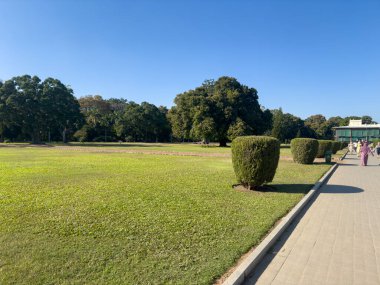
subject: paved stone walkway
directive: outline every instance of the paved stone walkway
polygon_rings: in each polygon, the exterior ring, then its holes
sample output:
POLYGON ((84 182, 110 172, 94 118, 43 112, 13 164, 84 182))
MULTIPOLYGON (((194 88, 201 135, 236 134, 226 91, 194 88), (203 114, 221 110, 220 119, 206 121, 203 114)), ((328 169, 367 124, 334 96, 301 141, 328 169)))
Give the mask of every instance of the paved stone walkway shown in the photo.
POLYGON ((377 159, 370 156, 368 166, 364 167, 359 166, 359 159, 354 155, 347 155, 328 182, 301 213, 253 273, 245 284, 308 284, 345 284, 380 284, 380 167, 377 159))

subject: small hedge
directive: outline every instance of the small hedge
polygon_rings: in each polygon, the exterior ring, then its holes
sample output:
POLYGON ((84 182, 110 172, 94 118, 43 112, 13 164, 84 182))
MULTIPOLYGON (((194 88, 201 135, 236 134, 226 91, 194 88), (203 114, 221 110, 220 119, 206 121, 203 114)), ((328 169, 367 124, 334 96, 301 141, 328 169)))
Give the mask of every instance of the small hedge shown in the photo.
POLYGON ((317 154, 318 150, 318 142, 316 139, 306 138, 296 138, 291 141, 291 150, 293 158, 294 161, 301 164, 312 164, 317 154))
POLYGON ((242 137, 238 137, 234 139, 231 145, 233 167, 237 178, 238 182, 250 189, 272 181, 276 171, 278 164, 280 152, 280 141, 272 137, 260 136, 244 136, 242 137))
POLYGON ((317 154, 317 158, 323 158, 325 155, 326 151, 331 151, 332 149, 332 141, 330 140, 318 140, 319 145, 317 154))
POLYGON ((337 141, 332 141, 332 153, 335 154, 341 149, 341 143, 337 141))

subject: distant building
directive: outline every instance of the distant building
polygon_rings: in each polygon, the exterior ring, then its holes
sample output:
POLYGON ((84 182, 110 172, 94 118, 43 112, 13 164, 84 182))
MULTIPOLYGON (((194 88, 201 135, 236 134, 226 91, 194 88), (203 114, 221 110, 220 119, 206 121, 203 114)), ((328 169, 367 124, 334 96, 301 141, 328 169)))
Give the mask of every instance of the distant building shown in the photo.
POLYGON ((380 139, 380 124, 362 124, 362 120, 350 120, 349 126, 334 127, 335 131, 335 140, 339 141, 348 142, 351 140, 353 141, 364 140, 371 141, 374 139, 380 139))

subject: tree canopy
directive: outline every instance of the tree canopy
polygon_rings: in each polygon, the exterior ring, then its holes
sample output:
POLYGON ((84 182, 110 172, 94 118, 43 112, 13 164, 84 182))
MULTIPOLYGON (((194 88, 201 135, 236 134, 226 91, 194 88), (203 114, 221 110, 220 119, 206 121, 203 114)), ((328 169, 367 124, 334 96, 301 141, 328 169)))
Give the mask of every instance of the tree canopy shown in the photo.
POLYGON ((265 131, 270 128, 271 115, 269 111, 263 111, 258 102, 258 97, 256 89, 248 87, 239 83, 234 77, 222 77, 215 81, 209 80, 204 82, 201 86, 177 95, 174 101, 175 105, 170 109, 169 116, 174 136, 181 139, 185 139, 202 140, 206 141, 215 140, 219 142, 221 146, 225 146, 228 140, 231 140, 238 136, 245 135, 261 134, 265 131))
POLYGON ((18 129, 18 132, 29 137, 33 143, 39 143, 43 135, 48 136, 52 133, 62 135, 62 139, 66 141, 66 135, 69 130, 77 128, 80 125, 82 117, 79 111, 79 105, 73 94, 72 89, 66 86, 56 79, 48 78, 42 82, 37 76, 24 75, 13 78, 4 82, 0 87, 0 109, 1 125, 0 129, 2 137, 8 131, 18 129))
POLYGON ((76 99, 72 88, 53 78, 48 78, 43 81, 36 76, 25 75, 15 77, 0 83, 0 141, 6 140, 39 142, 75 139, 79 141, 139 141, 149 142, 182 141, 217 141, 222 146, 239 136, 267 134, 275 137, 285 143, 296 137, 334 139, 334 127, 348 125, 350 119, 362 120, 363 124, 372 124, 376 123, 371 116, 349 116, 344 118, 339 116, 327 118, 321 114, 312 115, 304 120, 291 114, 283 112, 281 108, 273 110, 267 110, 259 104, 257 90, 241 84, 235 78, 225 76, 215 80, 206 80, 201 86, 177 95, 174 100, 174 106, 169 110, 163 106, 159 106, 146 102, 138 103, 121 98, 104 99, 101 95, 89 95, 76 99))
POLYGON ((147 142, 168 141, 170 136, 170 126, 166 116, 168 111, 166 107, 158 107, 145 101, 140 104, 122 99, 110 98, 112 99, 104 99, 99 95, 87 95, 79 99, 81 111, 86 119, 86 124, 73 135, 80 141, 113 141, 117 140, 128 141, 147 142))

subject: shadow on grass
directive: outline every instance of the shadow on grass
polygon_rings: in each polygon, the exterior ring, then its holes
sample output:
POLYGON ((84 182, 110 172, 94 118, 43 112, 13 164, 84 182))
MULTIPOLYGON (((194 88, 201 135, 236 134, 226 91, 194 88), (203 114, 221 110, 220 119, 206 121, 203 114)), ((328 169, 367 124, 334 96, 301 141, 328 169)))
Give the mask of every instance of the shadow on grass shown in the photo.
POLYGON ((0 147, 10 147, 23 148, 37 147, 49 148, 54 146, 47 144, 43 143, 39 144, 25 143, 0 143, 0 147))
POLYGON ((331 193, 346 194, 360 193, 364 191, 363 189, 355 187, 343 185, 324 185, 321 189, 305 206, 288 227, 282 234, 273 246, 267 253, 242 284, 246 285, 251 284, 256 284, 258 280, 274 259, 278 253, 281 253, 286 242, 309 209, 313 204, 320 194, 327 194, 331 193))
POLYGON ((301 193, 305 194, 306 193, 312 188, 314 184, 271 184, 265 185, 250 189, 246 188, 242 185, 241 184, 237 184, 232 186, 234 187, 233 188, 238 191, 247 192, 268 193, 282 193, 297 194, 301 193))
POLYGON ((268 190, 264 192, 268 192, 287 193, 306 193, 312 188, 314 184, 268 184, 270 185, 266 185, 268 190))

